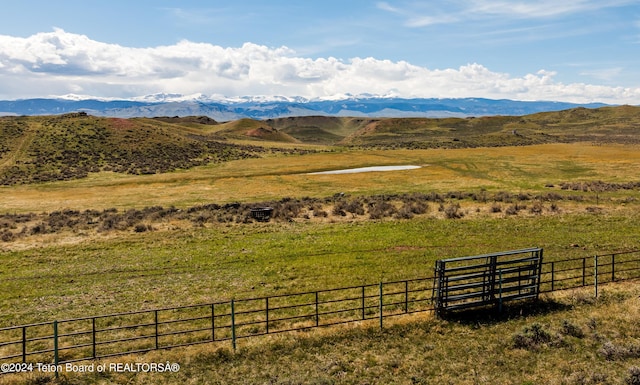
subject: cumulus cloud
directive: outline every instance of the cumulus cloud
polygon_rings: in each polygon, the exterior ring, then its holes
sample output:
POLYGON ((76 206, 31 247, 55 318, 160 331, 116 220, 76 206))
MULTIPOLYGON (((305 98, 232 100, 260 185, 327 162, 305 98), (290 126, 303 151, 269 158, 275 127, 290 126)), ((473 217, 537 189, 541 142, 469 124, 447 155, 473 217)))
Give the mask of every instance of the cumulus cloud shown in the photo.
POLYGON ((274 48, 248 43, 238 47, 225 47, 204 43, 196 43, 184 40, 172 45, 146 48, 135 48, 95 41, 86 36, 55 29, 51 32, 36 34, 26 38, 7 36, 0 37, 0 98, 10 99, 75 93, 101 97, 124 98, 154 93, 211 94, 232 96, 263 95, 303 96, 308 98, 327 97, 342 94, 391 94, 401 97, 475 97, 584 102, 594 101, 637 104, 640 99, 640 89, 582 84, 563 84, 554 80, 556 73, 542 70, 521 76, 495 72, 478 63, 465 64, 457 68, 431 69, 414 65, 405 61, 393 61, 369 57, 341 60, 333 57, 312 59, 300 56, 286 47, 274 48))

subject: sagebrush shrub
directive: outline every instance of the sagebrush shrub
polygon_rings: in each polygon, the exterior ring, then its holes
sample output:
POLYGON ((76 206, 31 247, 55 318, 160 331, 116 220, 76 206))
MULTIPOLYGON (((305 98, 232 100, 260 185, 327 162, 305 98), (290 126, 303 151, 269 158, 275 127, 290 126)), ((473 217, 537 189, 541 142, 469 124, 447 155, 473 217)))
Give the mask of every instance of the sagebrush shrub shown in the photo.
POLYGON ((578 326, 574 324, 567 320, 563 320, 560 332, 561 334, 571 336, 578 338, 582 338, 584 337, 584 333, 582 329, 578 326))
POLYGON ((606 341, 603 345, 599 350, 598 353, 604 357, 607 361, 621 360, 631 358, 640 358, 640 345, 636 344, 624 345, 617 345, 610 341, 606 341))
POLYGON ((461 218, 465 215, 464 214, 460 209, 460 205, 458 204, 452 204, 450 205, 444 209, 445 217, 449 219, 457 219, 461 218))
POLYGON ((542 214, 543 210, 543 206, 541 202, 537 202, 533 204, 533 205, 530 209, 530 213, 538 215, 542 214))
POLYGON ((629 368, 627 377, 625 379, 625 384, 628 385, 640 385, 640 367, 637 366, 633 366, 629 368))
POLYGON ((532 325, 524 328, 522 332, 515 335, 512 338, 513 347, 529 350, 533 350, 544 344, 552 342, 553 338, 551 334, 545 330, 541 324, 537 323, 533 323, 532 325))

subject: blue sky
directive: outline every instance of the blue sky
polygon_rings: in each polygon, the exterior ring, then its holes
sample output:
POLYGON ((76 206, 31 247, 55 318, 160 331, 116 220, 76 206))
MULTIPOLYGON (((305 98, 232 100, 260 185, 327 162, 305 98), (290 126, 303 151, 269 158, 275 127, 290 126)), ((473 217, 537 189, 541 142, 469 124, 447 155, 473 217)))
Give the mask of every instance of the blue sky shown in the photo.
POLYGON ((313 98, 365 93, 411 97, 476 97, 640 104, 640 2, 625 0, 504 1, 500 0, 398 1, 326 0, 321 2, 295 1, 206 1, 184 0, 24 1, 3 2, 0 17, 0 99, 73 94, 122 99, 156 92, 234 96, 273 94, 313 98))

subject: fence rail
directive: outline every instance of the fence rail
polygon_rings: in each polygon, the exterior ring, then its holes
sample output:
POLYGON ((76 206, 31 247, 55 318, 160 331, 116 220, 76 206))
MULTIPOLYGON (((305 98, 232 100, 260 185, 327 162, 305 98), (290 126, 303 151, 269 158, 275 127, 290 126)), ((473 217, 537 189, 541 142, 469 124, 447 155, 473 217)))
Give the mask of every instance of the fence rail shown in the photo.
POLYGON ((540 247, 458 258, 438 260, 435 265, 435 288, 433 297, 435 302, 436 313, 440 315, 453 310, 497 304, 499 309, 504 301, 538 297, 539 291, 539 280, 543 251, 540 247))
MULTIPOLYGON (((239 339, 367 320, 378 319, 382 328, 384 318, 413 313, 435 311, 435 306, 432 297, 434 286, 434 276, 421 278, 256 298, 241 299, 203 304, 94 316, 0 328, 0 363, 26 363, 33 362, 58 364, 90 360, 212 342, 230 341, 235 349, 239 339)), ((540 291, 547 292, 593 285, 597 297, 599 284, 616 281, 640 278, 640 250, 545 262, 541 266, 540 291)))

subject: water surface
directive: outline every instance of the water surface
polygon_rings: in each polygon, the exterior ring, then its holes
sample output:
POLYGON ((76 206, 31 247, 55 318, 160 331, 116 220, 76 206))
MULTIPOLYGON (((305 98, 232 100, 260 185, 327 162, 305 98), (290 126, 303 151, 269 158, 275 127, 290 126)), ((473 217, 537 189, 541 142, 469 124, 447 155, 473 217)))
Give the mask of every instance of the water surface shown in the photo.
POLYGON ((374 172, 379 172, 396 171, 416 169, 421 168, 421 166, 411 165, 399 165, 397 166, 377 166, 348 169, 334 170, 318 172, 308 173, 308 175, 338 174, 349 174, 353 173, 374 172))

